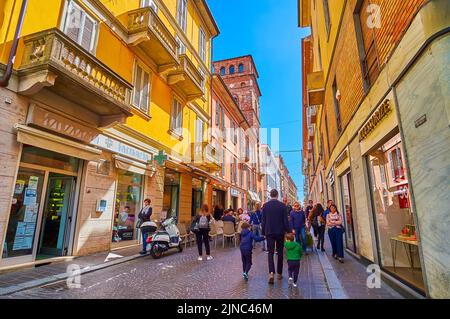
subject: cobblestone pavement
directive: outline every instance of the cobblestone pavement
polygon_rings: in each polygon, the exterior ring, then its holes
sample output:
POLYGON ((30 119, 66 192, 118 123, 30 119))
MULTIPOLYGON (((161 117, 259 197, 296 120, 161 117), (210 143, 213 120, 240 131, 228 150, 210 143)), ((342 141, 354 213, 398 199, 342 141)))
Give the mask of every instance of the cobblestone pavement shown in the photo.
MULTIPOLYGON (((194 247, 189 248, 182 253, 174 251, 166 254, 162 259, 154 260, 150 257, 141 258, 118 265, 83 275, 81 279, 81 288, 68 289, 66 281, 51 284, 37 288, 19 292, 1 298, 43 298, 60 299, 137 298, 193 298, 197 299, 212 298, 241 299, 310 299, 314 298, 329 299, 331 296, 317 252, 310 253, 302 260, 298 288, 289 288, 287 282, 287 267, 284 268, 284 277, 282 281, 276 280, 273 286, 267 284, 267 254, 258 249, 254 250, 253 266, 248 284, 243 280, 239 248, 212 249, 213 261, 197 261, 197 253, 194 247)), ((365 268, 351 257, 348 257, 345 264, 336 264, 334 260, 330 261, 347 294, 351 298, 402 298, 399 294, 386 285, 382 285, 382 288, 369 290, 365 285, 366 274, 365 268)))

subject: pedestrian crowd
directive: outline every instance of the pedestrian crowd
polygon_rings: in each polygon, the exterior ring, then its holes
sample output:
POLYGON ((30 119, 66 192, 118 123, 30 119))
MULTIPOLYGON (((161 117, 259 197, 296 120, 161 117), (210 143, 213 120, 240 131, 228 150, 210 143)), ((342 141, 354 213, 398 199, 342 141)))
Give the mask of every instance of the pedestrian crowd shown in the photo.
MULTIPOLYGON (((308 249, 312 251, 314 243, 312 231, 317 242, 316 250, 324 252, 325 234, 327 230, 332 250, 333 257, 343 263, 344 254, 343 239, 344 228, 342 217, 333 201, 329 199, 325 210, 320 203, 315 204, 310 199, 304 210, 298 201, 291 206, 286 199, 282 202, 278 200, 278 191, 274 189, 270 194, 271 199, 262 206, 257 202, 254 210, 249 212, 240 208, 235 210, 231 207, 225 210, 218 205, 214 209, 212 216, 202 209, 201 213, 214 221, 232 222, 238 229, 243 272, 242 276, 247 282, 252 264, 252 254, 257 242, 262 242, 262 250, 268 254, 269 283, 274 284, 276 274, 278 281, 283 278, 283 272, 284 256, 286 255, 288 270, 288 286, 297 287, 298 276, 300 268, 300 261, 304 255, 308 255, 308 249), (273 261, 276 254, 276 263, 273 261)), ((209 242, 207 233, 203 233, 202 237, 197 233, 199 249, 200 261, 202 257, 201 243, 206 245, 208 259, 212 258, 209 254, 209 242)), ((194 223, 198 222, 198 217, 194 219, 194 223)), ((210 225, 209 218, 206 224, 210 225)))
MULTIPOLYGON (((198 215, 193 219, 190 229, 196 236, 199 256, 198 261, 203 260, 203 245, 208 261, 213 259, 210 253, 210 233, 213 224, 219 221, 231 222, 238 230, 243 271, 242 275, 245 280, 249 281, 249 274, 252 264, 252 255, 257 243, 262 242, 262 248, 268 255, 269 284, 274 284, 276 273, 278 281, 283 278, 284 255, 286 255, 288 270, 288 282, 290 287, 296 287, 300 268, 300 261, 304 255, 308 255, 308 249, 312 250, 314 242, 311 232, 312 230, 317 241, 316 249, 325 252, 324 246, 325 234, 327 230, 332 250, 332 256, 340 262, 344 262, 343 234, 345 230, 342 217, 332 199, 327 202, 326 209, 319 203, 314 204, 310 199, 304 210, 298 201, 291 206, 286 199, 282 202, 278 200, 278 191, 274 188, 270 193, 271 198, 262 206, 257 202, 254 210, 249 212, 240 208, 235 211, 232 207, 224 211, 218 204, 211 213, 207 205, 202 206, 198 215), (275 254, 277 260, 275 264, 274 260, 275 254)), ((146 199, 144 207, 139 214, 140 223, 150 219, 151 214, 150 199, 146 199)), ((143 252, 146 251, 146 239, 143 233, 143 252)))

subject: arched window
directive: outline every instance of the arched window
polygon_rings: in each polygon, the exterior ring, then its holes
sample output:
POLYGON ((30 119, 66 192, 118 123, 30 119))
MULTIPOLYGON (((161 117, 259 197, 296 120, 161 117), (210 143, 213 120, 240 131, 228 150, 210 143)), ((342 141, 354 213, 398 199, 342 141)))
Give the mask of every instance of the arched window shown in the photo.
POLYGON ((220 70, 220 75, 225 75, 226 72, 225 67, 222 67, 220 70))
POLYGON ((233 64, 231 67, 230 65, 229 72, 230 74, 234 74, 235 72, 235 67, 233 64))
POLYGON ((238 68, 238 72, 241 73, 245 72, 244 71, 244 65, 242 64, 240 64, 238 68))

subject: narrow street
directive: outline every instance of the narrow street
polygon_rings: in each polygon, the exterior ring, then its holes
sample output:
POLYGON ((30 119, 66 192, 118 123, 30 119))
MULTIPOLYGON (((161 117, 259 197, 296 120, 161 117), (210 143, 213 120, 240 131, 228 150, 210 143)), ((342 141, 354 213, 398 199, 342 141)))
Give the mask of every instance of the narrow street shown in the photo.
POLYGON ((197 251, 195 247, 188 247, 183 253, 171 252, 158 261, 149 257, 139 258, 128 262, 83 275, 81 279, 81 288, 69 289, 65 280, 40 287, 22 291, 0 298, 75 299, 96 299, 100 298, 127 299, 141 298, 178 299, 213 299, 217 298, 240 299, 328 299, 341 297, 371 299, 397 299, 403 297, 383 282, 380 289, 370 289, 366 287, 366 275, 364 266, 348 255, 345 263, 341 264, 320 252, 309 253, 302 261, 298 288, 289 288, 287 281, 287 267, 284 268, 284 277, 282 281, 277 280, 273 286, 267 284, 267 254, 256 248, 254 254, 253 268, 250 273, 250 280, 246 284, 241 275, 241 263, 239 249, 234 247, 213 249, 214 261, 197 261, 197 251), (329 284, 318 254, 322 255, 331 265, 341 287, 340 291, 336 291, 336 283, 329 284))

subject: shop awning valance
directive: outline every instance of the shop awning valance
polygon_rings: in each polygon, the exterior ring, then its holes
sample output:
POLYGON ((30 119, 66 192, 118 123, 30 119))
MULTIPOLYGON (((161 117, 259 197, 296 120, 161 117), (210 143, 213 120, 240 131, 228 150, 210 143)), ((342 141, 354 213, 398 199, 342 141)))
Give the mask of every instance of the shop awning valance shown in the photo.
POLYGON ((156 170, 153 166, 135 161, 131 159, 121 156, 117 155, 113 155, 114 160, 116 168, 124 170, 143 175, 146 175, 151 177, 155 174, 156 170))
POLYGON ((24 144, 30 145, 55 152, 90 161, 99 161, 101 157, 102 151, 84 144, 73 141, 41 130, 20 124, 16 124, 15 127, 17 130, 17 141, 24 144))

